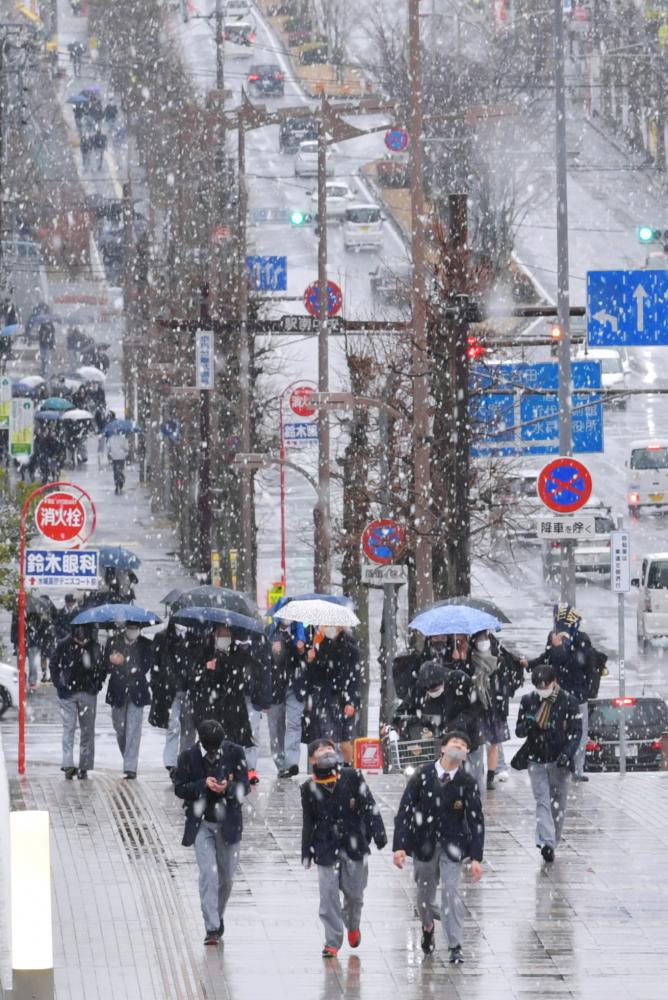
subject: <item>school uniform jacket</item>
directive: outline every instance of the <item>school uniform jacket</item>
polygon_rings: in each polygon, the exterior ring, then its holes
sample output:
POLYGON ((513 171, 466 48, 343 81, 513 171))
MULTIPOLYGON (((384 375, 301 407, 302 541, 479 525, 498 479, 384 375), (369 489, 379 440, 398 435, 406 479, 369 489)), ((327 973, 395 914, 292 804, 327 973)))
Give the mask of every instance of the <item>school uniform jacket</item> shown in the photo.
POLYGON ((370 852, 369 843, 372 839, 379 850, 388 842, 383 821, 372 794, 361 772, 351 768, 343 768, 331 790, 311 778, 301 785, 301 796, 303 817, 302 836, 302 860, 326 866, 335 864, 342 849, 351 860, 359 860, 370 852))

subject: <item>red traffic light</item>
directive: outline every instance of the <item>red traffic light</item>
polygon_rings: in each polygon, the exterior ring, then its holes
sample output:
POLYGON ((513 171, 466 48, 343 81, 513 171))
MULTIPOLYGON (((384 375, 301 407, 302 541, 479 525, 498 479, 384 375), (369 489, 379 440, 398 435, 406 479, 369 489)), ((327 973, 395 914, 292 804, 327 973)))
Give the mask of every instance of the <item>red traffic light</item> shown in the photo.
POLYGON ((467 346, 466 355, 469 360, 477 360, 485 355, 487 349, 484 345, 480 344, 475 335, 467 335, 467 346))

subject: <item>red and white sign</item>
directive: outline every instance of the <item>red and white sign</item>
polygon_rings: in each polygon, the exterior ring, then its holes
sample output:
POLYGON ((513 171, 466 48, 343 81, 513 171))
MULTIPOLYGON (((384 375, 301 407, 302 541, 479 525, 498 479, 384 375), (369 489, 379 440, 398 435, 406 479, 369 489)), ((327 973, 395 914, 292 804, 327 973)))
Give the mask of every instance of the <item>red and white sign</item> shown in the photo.
POLYGON ((87 517, 86 509, 81 499, 63 491, 58 491, 50 494, 40 500, 35 509, 35 522, 38 530, 44 537, 56 542, 68 542, 82 535, 86 527, 87 517))
POLYGON ((382 565, 390 564, 401 556, 406 546, 406 534, 402 525, 391 519, 380 519, 372 522, 365 528, 362 537, 362 548, 367 557, 374 563, 382 565))
POLYGON ((354 766, 359 770, 363 770, 367 772, 378 772, 383 770, 383 756, 381 743, 380 739, 372 737, 364 737, 354 739, 354 766))
POLYGON ((292 412, 299 417, 304 418, 313 417, 316 413, 316 406, 311 400, 314 393, 315 389, 307 385, 299 385, 291 393, 289 399, 289 405, 292 412))
POLYGON ((592 479, 589 470, 579 461, 571 457, 561 457, 552 461, 541 470, 537 483, 538 494, 543 503, 551 510, 561 514, 573 513, 585 505, 590 498, 592 490, 592 479))

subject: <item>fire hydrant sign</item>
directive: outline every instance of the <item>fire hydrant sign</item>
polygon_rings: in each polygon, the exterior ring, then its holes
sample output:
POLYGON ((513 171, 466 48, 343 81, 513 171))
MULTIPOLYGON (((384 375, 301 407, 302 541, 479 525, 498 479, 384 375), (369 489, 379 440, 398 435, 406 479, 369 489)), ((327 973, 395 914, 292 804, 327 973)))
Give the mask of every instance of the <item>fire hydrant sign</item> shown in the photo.
POLYGON ((68 493, 58 491, 50 494, 40 500, 35 509, 35 524, 42 535, 52 541, 59 542, 67 542, 71 541, 83 532, 86 526, 86 509, 80 499, 68 493))
POLYGON ((24 570, 26 583, 29 587, 62 588, 93 590, 97 589, 98 581, 98 550, 53 550, 27 549, 24 570))

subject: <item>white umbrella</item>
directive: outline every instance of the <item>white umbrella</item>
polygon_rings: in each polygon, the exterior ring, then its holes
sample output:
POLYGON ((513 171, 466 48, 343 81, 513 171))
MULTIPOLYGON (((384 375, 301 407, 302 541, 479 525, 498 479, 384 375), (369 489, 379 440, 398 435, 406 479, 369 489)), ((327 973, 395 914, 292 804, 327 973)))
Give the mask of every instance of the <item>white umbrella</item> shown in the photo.
POLYGON ((44 384, 45 384, 45 379, 38 375, 28 375, 17 380, 22 384, 31 388, 36 388, 44 384))
POLYGON ((290 601, 275 613, 274 617, 292 621, 297 621, 307 625, 314 625, 352 627, 360 624, 359 620, 353 611, 348 608, 326 601, 318 599, 314 600, 290 601))
POLYGON ((99 369, 93 366, 82 366, 76 370, 76 374, 86 381, 91 382, 104 383, 106 380, 106 375, 99 369))
POLYGON ((65 420, 74 421, 93 420, 93 414, 86 410, 82 409, 72 409, 62 414, 62 419, 65 420))

